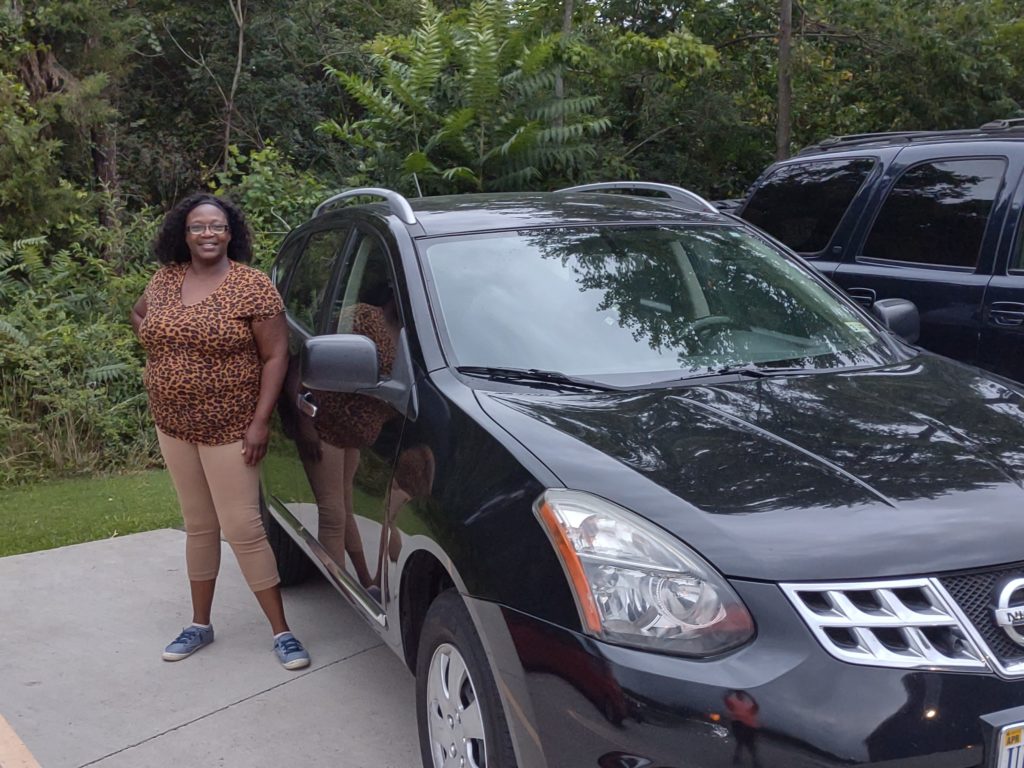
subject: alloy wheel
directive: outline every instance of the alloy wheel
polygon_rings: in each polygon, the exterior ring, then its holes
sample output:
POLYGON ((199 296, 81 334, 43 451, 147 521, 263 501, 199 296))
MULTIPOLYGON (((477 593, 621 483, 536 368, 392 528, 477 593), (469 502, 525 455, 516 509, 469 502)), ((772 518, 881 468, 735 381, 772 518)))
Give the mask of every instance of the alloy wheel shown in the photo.
POLYGON ((429 667, 427 686, 427 722, 434 768, 487 768, 487 749, 482 712, 475 685, 468 667, 459 649, 447 642, 435 648, 429 667))

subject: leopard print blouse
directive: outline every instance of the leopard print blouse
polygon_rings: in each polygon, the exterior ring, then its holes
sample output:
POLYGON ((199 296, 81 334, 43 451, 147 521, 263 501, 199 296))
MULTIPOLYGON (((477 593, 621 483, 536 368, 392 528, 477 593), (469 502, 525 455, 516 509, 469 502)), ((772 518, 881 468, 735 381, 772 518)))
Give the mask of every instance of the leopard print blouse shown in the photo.
POLYGON ((144 380, 154 421, 161 431, 173 437, 195 444, 221 445, 241 440, 253 417, 259 394, 262 365, 252 331, 252 322, 272 318, 284 310, 282 299, 267 276, 254 268, 232 261, 224 282, 202 301, 186 306, 181 299, 181 286, 189 265, 173 264, 158 269, 145 289, 147 311, 138 333, 147 354, 144 380))

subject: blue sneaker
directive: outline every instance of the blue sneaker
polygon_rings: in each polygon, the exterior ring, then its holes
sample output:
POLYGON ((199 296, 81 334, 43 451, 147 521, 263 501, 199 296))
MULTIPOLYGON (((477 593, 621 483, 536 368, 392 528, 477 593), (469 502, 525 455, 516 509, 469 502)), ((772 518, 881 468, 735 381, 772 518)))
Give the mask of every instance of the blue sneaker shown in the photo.
POLYGON ((186 658, 204 646, 214 642, 214 632, 212 626, 206 628, 192 625, 184 628, 175 640, 165 648, 161 658, 167 661, 176 661, 186 658))
POLYGON ((299 641, 289 631, 275 640, 273 648, 283 667, 290 670, 304 668, 310 664, 310 656, 299 641))

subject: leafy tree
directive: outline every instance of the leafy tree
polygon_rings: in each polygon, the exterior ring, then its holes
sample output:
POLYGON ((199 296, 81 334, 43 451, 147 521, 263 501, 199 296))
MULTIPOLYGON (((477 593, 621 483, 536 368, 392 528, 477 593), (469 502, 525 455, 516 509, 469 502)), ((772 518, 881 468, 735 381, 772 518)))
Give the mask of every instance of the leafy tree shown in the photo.
POLYGON ((285 234, 309 218, 313 210, 328 194, 327 188, 310 173, 298 171, 272 144, 244 155, 235 146, 229 147, 229 156, 226 170, 216 175, 215 191, 228 195, 242 207, 254 232, 254 265, 265 268, 269 266, 285 234))
MULTIPOLYGON (((272 143, 299 168, 315 170, 322 178, 337 179, 352 171, 350 160, 337 144, 327 141, 316 127, 331 116, 355 114, 360 110, 333 78, 325 76, 328 60, 353 72, 369 73, 369 64, 360 48, 376 34, 410 27, 417 13, 412 0, 376 0, 371 3, 339 3, 328 0, 276 0, 245 5, 243 53, 230 112, 231 126, 229 145, 237 146, 243 155, 272 143)), ((123 105, 124 119, 134 127, 121 141, 123 165, 132 169, 132 192, 142 199, 166 205, 210 181, 217 168, 224 171, 226 118, 225 98, 230 94, 238 62, 238 24, 226 2, 210 3, 193 0, 139 0, 138 11, 144 15, 147 31, 138 48, 139 65, 130 77, 131 102, 123 105)))
POLYGON ((1017 16, 1008 5, 994 2, 964 3, 947 0, 922 3, 911 0, 894 0, 883 5, 852 0, 832 0, 808 8, 808 22, 823 30, 820 37, 803 43, 798 80, 812 99, 796 97, 804 106, 797 118, 799 131, 812 140, 831 133, 892 130, 975 127, 993 118, 1014 116, 1021 108, 1011 94, 1020 76, 1000 44, 1001 32, 1017 23, 1017 16), (816 101, 820 108, 813 114, 807 109, 816 101), (816 21, 815 17, 830 19, 828 23, 816 21))
POLYGON ((63 177, 88 189, 100 187, 115 188, 119 185, 117 146, 117 105, 121 84, 132 66, 130 59, 135 37, 141 28, 139 16, 133 12, 132 0, 51 0, 47 2, 26 2, 13 0, 0 9, 0 36, 14 44, 0 47, 0 68, 17 75, 29 94, 30 101, 46 123, 45 137, 60 140, 63 177))
POLYGON ((10 75, 0 71, 0 236, 20 238, 35 234, 64 219, 77 207, 78 199, 68 185, 61 183, 58 159, 59 142, 51 138, 45 138, 46 126, 30 102, 27 89, 10 75))
POLYGON ((666 159, 665 154, 675 157, 685 156, 693 150, 685 141, 687 110, 681 109, 681 103, 699 78, 718 69, 718 53, 705 43, 681 20, 679 4, 637 3, 593 3, 585 5, 577 15, 576 29, 566 54, 573 73, 569 86, 584 92, 604 93, 604 107, 612 125, 599 150, 602 162, 597 174, 610 177, 633 177, 676 183, 684 181, 676 171, 677 161, 666 159))
POLYGON ((367 113, 359 120, 324 122, 323 131, 356 147, 361 153, 360 177, 410 187, 410 180, 426 191, 520 189, 574 178, 596 154, 592 139, 608 129, 609 120, 594 115, 598 97, 555 98, 554 85, 560 65, 556 35, 533 37, 528 15, 529 4, 509 4, 500 0, 475 0, 466 13, 437 11, 431 3, 424 2, 419 26, 409 35, 378 37, 369 48, 378 76, 367 78, 333 68, 334 76, 367 113))

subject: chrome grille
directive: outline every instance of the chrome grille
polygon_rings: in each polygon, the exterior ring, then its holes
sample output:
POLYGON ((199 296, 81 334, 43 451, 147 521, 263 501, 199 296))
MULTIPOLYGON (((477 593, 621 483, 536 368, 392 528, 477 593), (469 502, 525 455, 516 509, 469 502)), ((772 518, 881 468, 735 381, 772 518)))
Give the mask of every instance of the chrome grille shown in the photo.
POLYGON ((934 579, 918 578, 867 582, 815 583, 796 583, 779 585, 826 650, 837 658, 855 664, 904 668, 963 670, 983 670, 989 667, 978 645, 964 629, 954 606, 934 579))
POLYGON ((1024 576, 1024 568, 1018 566, 1009 568, 982 571, 941 577, 940 582, 974 626, 985 643, 1004 665, 1011 666, 1024 662, 1024 648, 1011 641, 994 620, 993 603, 999 584, 1009 579, 1024 576))

